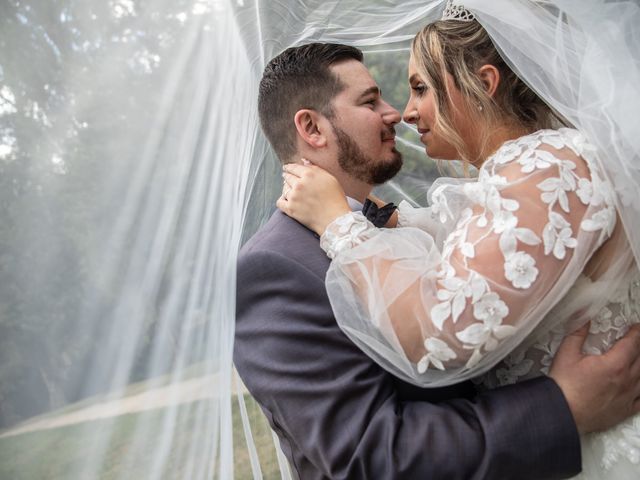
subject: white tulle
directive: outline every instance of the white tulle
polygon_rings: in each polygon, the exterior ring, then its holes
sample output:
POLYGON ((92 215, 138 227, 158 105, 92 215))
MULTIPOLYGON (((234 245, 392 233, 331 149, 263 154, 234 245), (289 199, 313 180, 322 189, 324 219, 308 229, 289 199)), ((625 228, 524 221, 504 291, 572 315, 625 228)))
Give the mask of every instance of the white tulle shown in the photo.
MULTIPOLYGON (((157 417, 120 415, 50 437, 31 412, 24 413, 25 424, 3 432, 0 441, 24 441, 19 452, 24 465, 41 466, 50 478, 233 478, 233 452, 244 448, 232 442, 231 354, 233 332, 234 266, 241 233, 247 238, 272 211, 281 186, 279 165, 259 130, 255 105, 257 85, 266 62, 287 47, 313 41, 342 42, 363 48, 366 60, 378 55, 396 61, 402 79, 410 41, 421 27, 441 15, 443 0, 187 0, 178 2, 163 0, 62 1, 10 0, 1 3, 0 152, 7 204, 3 203, 2 314, 15 329, 2 332, 7 344, 20 350, 26 376, 49 370, 74 396, 55 398, 39 411, 62 417, 69 401, 105 391, 105 409, 133 380, 134 362, 151 382, 142 389, 162 393, 154 382, 173 387, 157 417), (205 401, 188 403, 179 395, 192 376, 201 376, 208 388, 205 401), (132 423, 132 441, 122 450, 115 428, 122 423, 132 423), (57 438, 79 437, 83 448, 58 448, 57 438), (41 356, 43 336, 59 355, 41 356), (57 469, 42 453, 43 444, 61 462, 57 469), (189 438, 177 434, 185 426, 189 438)), ((474 11, 515 70, 549 103, 574 124, 597 148, 592 161, 614 185, 616 206, 636 257, 639 251, 639 134, 636 120, 640 85, 638 50, 639 7, 636 1, 574 1, 470 0, 465 4, 474 11)), ((1 400, 3 411, 44 395, 15 382, 15 396, 1 400)), ((404 149, 424 151, 410 125, 397 126, 404 149)), ((613 290, 622 280, 604 275, 597 291, 613 290)), ((399 184, 420 188, 415 179, 404 177, 391 188, 400 192, 399 184)), ((253 472, 245 475, 261 478, 252 454, 253 472)), ((617 324, 605 313, 600 325, 617 324)), ((443 245, 445 237, 435 234, 436 245, 443 245)), ((384 94, 397 86, 381 84, 384 94)), ((281 473, 288 476, 283 460, 281 473)))
POLYGON ((478 18, 513 69, 551 106, 583 133, 596 148, 592 157, 615 187, 615 202, 636 259, 640 257, 640 198, 637 193, 640 182, 640 138, 636 120, 640 99, 640 54, 637 47, 640 42, 640 4, 632 0, 583 2, 579 0, 536 1, 524 0, 499 0, 495 1, 469 0, 464 3, 478 18))
MULTIPOLYGON (((596 354, 607 350, 632 324, 640 321, 637 265, 640 254, 640 135, 635 118, 640 108, 640 55, 637 48, 640 5, 631 1, 582 1, 471 0, 463 2, 483 25, 507 62, 530 87, 576 128, 545 139, 530 152, 531 139, 524 138, 503 147, 483 165, 477 182, 441 179, 430 188, 430 208, 414 211, 403 204, 399 216, 400 229, 376 231, 369 225, 335 252, 326 284, 339 322, 349 337, 386 368, 402 378, 423 386, 440 386, 472 378, 492 387, 545 373, 564 334, 593 319, 587 352, 596 354)), ((583 438, 584 478, 637 478, 640 471, 640 423, 635 417, 609 431, 583 438)))

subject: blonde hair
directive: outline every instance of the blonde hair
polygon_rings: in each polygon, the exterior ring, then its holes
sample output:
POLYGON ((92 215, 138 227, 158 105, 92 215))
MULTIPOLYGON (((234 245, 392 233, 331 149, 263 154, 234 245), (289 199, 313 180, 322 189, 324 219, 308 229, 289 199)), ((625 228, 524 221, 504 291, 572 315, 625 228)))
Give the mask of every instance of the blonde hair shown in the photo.
POLYGON ((447 80, 447 74, 451 75, 454 84, 465 100, 465 109, 484 125, 484 135, 481 139, 482 151, 486 145, 491 128, 508 125, 524 131, 530 132, 566 123, 529 88, 507 65, 500 55, 484 28, 476 21, 440 20, 425 26, 414 38, 412 46, 412 58, 419 73, 434 91, 436 117, 434 128, 457 150, 465 164, 465 173, 469 162, 474 164, 475 159, 468 145, 457 131, 452 118, 450 89, 447 80), (481 67, 488 64, 493 66, 500 72, 500 80, 494 95, 489 95, 476 71, 481 67))

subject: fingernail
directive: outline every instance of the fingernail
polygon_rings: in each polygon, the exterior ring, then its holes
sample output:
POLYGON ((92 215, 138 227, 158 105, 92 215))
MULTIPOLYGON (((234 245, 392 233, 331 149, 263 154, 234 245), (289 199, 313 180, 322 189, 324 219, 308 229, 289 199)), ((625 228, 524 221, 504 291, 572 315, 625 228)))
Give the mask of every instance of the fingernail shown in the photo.
POLYGON ((307 165, 305 166, 311 165, 311 161, 310 163, 307 159, 303 158, 301 160, 303 165, 307 165))

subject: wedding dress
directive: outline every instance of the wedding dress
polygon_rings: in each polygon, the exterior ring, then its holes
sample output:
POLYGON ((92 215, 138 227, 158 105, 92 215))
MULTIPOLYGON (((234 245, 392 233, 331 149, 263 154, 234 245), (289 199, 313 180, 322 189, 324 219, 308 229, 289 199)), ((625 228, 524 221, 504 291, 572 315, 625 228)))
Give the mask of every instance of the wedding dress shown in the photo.
MULTIPOLYGON (((423 386, 440 386, 472 378, 490 388, 546 373, 560 341, 567 333, 591 319, 590 335, 584 349, 596 355, 608 349, 632 324, 640 322, 640 274, 614 205, 615 190, 597 166, 589 160, 593 147, 578 130, 543 130, 505 143, 482 165, 476 180, 440 179, 430 190, 430 208, 413 209, 402 203, 397 229, 377 229, 359 213, 348 213, 330 224, 320 243, 333 261, 327 275, 327 289, 339 325, 355 343, 396 376, 423 386)), ((608 431, 583 437, 584 478, 637 478, 640 474, 640 415, 608 431)))
MULTIPOLYGON (((623 479, 636 479, 640 473, 640 414, 628 419, 606 432, 594 433, 583 436, 581 440, 582 446, 583 472, 575 478, 583 480, 609 478, 618 480, 623 479)), ((640 322, 640 274, 636 271, 632 270, 607 304, 592 318, 588 337, 585 343, 584 351, 589 354, 601 354, 608 350, 627 330, 629 325, 640 322)), ((476 381, 482 386, 490 388, 513 383, 547 373, 553 358, 565 334, 565 329, 560 326, 545 333, 530 346, 516 349, 494 368, 476 381)), ((572 298, 583 298, 597 297, 605 286, 598 281, 592 281, 587 277, 581 275, 565 299, 570 302, 572 298)), ((560 320, 566 316, 566 305, 560 304, 549 314, 560 320)))

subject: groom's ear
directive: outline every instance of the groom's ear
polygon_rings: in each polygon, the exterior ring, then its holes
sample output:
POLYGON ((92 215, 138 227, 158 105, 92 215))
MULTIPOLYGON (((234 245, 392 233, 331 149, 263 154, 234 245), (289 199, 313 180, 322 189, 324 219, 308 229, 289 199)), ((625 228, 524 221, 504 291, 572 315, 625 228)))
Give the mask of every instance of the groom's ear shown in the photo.
POLYGON ((490 97, 494 96, 499 84, 501 79, 499 70, 495 66, 490 64, 486 64, 479 68, 477 72, 478 76, 483 84, 485 90, 490 97))
POLYGON ((315 110, 309 109, 304 109, 297 111, 294 117, 295 128, 302 140, 313 148, 322 148, 327 145, 326 128, 327 130, 326 118, 315 110))

